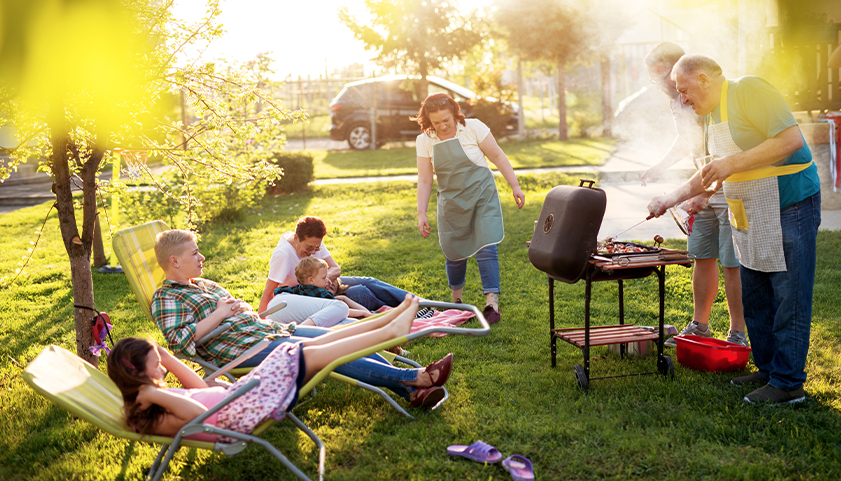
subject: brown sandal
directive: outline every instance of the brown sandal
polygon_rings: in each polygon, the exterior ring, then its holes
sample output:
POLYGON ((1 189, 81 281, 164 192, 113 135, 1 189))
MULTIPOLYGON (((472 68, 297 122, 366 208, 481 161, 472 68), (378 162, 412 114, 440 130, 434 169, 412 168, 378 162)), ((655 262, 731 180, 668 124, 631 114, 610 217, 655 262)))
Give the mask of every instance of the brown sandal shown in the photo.
POLYGON ((446 382, 451 374, 453 361, 453 353, 448 353, 445 357, 440 360, 425 367, 424 372, 428 374, 433 382, 432 386, 443 386, 446 382), (435 379, 434 373, 438 374, 437 379, 435 379))
POLYGON ((421 388, 414 391, 412 397, 414 398, 410 402, 413 407, 418 407, 431 408, 444 398, 445 394, 444 388, 437 386, 431 386, 426 388, 421 388))

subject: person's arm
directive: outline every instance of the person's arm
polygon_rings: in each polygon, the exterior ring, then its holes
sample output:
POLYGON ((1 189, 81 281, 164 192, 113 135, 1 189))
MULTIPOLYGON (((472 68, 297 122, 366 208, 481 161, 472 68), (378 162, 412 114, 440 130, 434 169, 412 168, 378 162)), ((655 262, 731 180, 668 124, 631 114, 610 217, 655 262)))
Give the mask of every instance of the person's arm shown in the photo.
POLYGON ((506 155, 498 145, 492 133, 488 133, 484 139, 478 144, 481 150, 491 163, 493 163, 512 189, 513 196, 519 210, 523 207, 525 200, 525 196, 520 187, 513 169, 506 155))
POLYGON ((703 168, 701 172, 703 187, 708 187, 716 181, 720 185, 733 174, 770 166, 784 159, 799 149, 803 146, 803 139, 799 127, 795 125, 782 131, 773 137, 746 151, 714 160, 703 168))
POLYGON ((235 299, 231 297, 222 297, 217 302, 217 308, 209 315, 205 318, 197 322, 195 333, 196 339, 200 339, 211 332, 225 320, 238 314, 252 310, 250 306, 240 299, 235 299))
POLYGON ((664 156, 661 161, 645 171, 642 175, 640 179, 642 186, 646 186, 646 182, 657 182, 662 173, 682 159, 689 153, 689 145, 679 136, 676 137, 669 151, 664 156))
POLYGON ((327 277, 332 281, 334 281, 340 277, 342 271, 340 267, 331 255, 327 257, 322 259, 328 264, 328 268, 327 277))
POLYGON ((258 312, 264 312, 267 308, 269 303, 274 296, 274 290, 282 284, 280 284, 270 279, 266 279, 266 285, 260 300, 258 312))
POLYGON ((695 196, 704 193, 705 191, 701 181, 701 177, 700 173, 696 173, 686 182, 670 193, 661 195, 654 196, 647 207, 650 214, 656 217, 663 215, 669 208, 695 196))
POLYGON ((429 237, 430 233, 430 227, 427 216, 428 205, 431 195, 434 178, 433 175, 433 167, 431 157, 417 157, 418 176, 417 199, 418 229, 423 238, 429 237))
POLYGON ((141 387, 136 401, 144 405, 154 404, 162 407, 168 412, 161 417, 159 422, 155 427, 155 434, 167 436, 173 436, 187 423, 208 410, 202 404, 186 396, 185 396, 148 384, 141 387))
POLYGON ((345 303, 349 308, 348 317, 356 318, 363 317, 367 317, 372 315, 372 313, 362 305, 343 295, 334 297, 337 299, 345 303))
POLYGON ((207 383, 190 368, 174 356, 166 349, 160 346, 156 346, 158 352, 161 358, 161 363, 166 370, 173 374, 186 389, 205 388, 209 387, 207 383))

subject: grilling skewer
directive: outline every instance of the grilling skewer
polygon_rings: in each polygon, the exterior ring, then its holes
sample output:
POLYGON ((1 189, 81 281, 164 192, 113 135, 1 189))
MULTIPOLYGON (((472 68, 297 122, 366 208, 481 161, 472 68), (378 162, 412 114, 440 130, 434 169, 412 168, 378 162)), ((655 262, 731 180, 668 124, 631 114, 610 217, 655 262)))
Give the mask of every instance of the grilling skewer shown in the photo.
POLYGON ((636 227, 649 220, 654 217, 653 213, 643 220, 624 230, 612 236, 610 236, 604 239, 604 242, 609 243, 613 241, 613 239, 614 239, 636 227))

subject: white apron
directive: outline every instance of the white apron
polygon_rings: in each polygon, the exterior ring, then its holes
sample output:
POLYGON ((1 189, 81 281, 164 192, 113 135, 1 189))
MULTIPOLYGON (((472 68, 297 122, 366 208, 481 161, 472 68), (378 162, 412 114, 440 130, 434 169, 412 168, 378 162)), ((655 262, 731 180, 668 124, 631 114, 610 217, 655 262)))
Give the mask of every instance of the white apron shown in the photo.
MULTIPOLYGON (((770 166, 732 175, 723 183, 724 192, 729 208, 729 214, 733 242, 736 255, 742 265, 750 269, 763 272, 781 272, 787 270, 784 256, 780 218, 780 204, 778 176, 796 173, 810 167, 810 163, 778 167, 770 166)), ((707 133, 708 149, 710 154, 723 157, 740 153, 742 149, 733 141, 729 126, 727 111, 727 94, 729 83, 726 79, 722 87, 720 108, 721 122, 713 125, 711 118, 707 133)))

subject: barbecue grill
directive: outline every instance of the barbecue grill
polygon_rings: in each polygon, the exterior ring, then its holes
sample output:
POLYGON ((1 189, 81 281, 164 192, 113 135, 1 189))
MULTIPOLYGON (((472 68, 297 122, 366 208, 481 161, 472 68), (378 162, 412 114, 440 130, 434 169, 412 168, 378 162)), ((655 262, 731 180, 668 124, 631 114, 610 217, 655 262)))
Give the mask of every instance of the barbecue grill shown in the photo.
POLYGON ((599 252, 597 238, 606 207, 606 196, 603 190, 593 187, 594 181, 582 179, 579 186, 556 186, 547 195, 529 247, 529 259, 536 268, 547 274, 549 287, 550 334, 551 367, 556 367, 557 340, 561 340, 582 349, 584 363, 573 366, 576 381, 583 391, 588 390, 590 380, 659 373, 669 377, 674 377, 674 366, 671 358, 663 354, 664 329, 665 265, 691 266, 692 262, 684 251, 676 251, 660 247, 635 244, 623 244, 625 252, 616 252, 610 249, 599 252), (657 340, 657 354, 656 371, 600 377, 590 377, 590 346, 620 344, 620 355, 624 357, 628 343, 657 340), (624 311, 623 280, 647 277, 656 273, 659 283, 659 330, 655 332, 630 324, 625 324, 624 311), (554 285, 555 280, 572 284, 582 279, 586 281, 584 314, 585 324, 583 328, 555 328, 554 285), (619 325, 591 326, 590 311, 592 283, 600 281, 616 281, 618 285, 619 313, 619 325))

